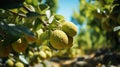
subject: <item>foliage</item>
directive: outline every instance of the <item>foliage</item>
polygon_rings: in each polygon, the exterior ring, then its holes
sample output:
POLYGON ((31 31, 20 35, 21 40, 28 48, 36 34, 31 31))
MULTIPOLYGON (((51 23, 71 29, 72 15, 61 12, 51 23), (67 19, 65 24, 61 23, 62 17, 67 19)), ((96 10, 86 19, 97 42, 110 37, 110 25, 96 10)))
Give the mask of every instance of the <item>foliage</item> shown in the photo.
POLYGON ((79 47, 84 50, 95 50, 99 48, 106 48, 104 47, 108 48, 110 47, 111 48, 116 49, 118 48, 120 43, 119 38, 119 24, 120 26, 119 19, 119 6, 120 8, 119 4, 120 4, 119 0, 80 0, 79 12, 74 12, 73 17, 74 19, 78 21, 81 26, 80 32, 77 38, 76 44, 77 42, 78 46, 79 47))
MULTIPOLYGON (((33 66, 37 63, 41 63, 44 65, 43 61, 50 58, 54 55, 55 57, 54 51, 62 51, 52 46, 50 41, 50 37, 54 30, 58 30, 62 31, 62 25, 64 21, 65 23, 64 17, 55 13, 57 6, 57 4, 58 0, 43 0, 45 1, 39 0, 21 0, 21 2, 18 1, 20 0, 13 0, 13 2, 12 2, 9 0, 10 2, 9 6, 5 5, 0 5, 0 42, 0 56, 2 60, 0 63, 1 63, 6 66, 6 65, 15 66, 21 65, 23 67, 29 66, 33 66), (7 60, 10 60, 8 63, 7 60), (21 5, 22 3, 22 6, 18 6, 21 5)), ((72 36, 68 38, 68 35, 64 32, 63 32, 65 35, 67 40, 66 43, 66 48, 63 45, 63 49, 69 49, 70 49, 69 44, 72 45, 73 42, 72 39, 70 43, 68 43, 68 42, 70 38, 73 38, 73 36, 72 36)), ((59 36, 57 36, 58 40, 57 42, 62 43, 63 41, 59 39, 64 39, 64 37, 59 38, 59 36)), ((1 3, 7 3, 7 1, 1 0, 1 3)), ((56 42, 56 39, 54 39, 53 42, 56 42)), ((59 32, 57 35, 60 34, 59 32)), ((72 33, 71 31, 70 33, 72 33)), ((76 35, 75 33, 74 35, 76 35)), ((59 44, 58 46, 60 46, 59 44)), ((75 28, 76 30, 76 27, 75 28)), ((77 34, 77 31, 76 32, 77 34)))

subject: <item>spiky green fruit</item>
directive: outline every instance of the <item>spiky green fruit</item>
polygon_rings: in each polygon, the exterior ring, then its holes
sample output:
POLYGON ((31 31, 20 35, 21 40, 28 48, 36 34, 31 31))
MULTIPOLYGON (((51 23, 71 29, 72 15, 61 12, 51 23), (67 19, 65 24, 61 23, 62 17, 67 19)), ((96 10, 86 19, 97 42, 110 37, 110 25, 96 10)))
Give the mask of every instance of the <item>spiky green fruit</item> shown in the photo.
POLYGON ((72 37, 76 35, 77 33, 77 29, 76 25, 71 22, 65 21, 64 22, 62 26, 62 30, 69 36, 72 37))
POLYGON ((50 37, 50 42, 52 47, 56 49, 62 49, 66 48, 66 47, 68 43, 68 38, 66 34, 66 33, 61 30, 57 30, 53 31, 50 37))

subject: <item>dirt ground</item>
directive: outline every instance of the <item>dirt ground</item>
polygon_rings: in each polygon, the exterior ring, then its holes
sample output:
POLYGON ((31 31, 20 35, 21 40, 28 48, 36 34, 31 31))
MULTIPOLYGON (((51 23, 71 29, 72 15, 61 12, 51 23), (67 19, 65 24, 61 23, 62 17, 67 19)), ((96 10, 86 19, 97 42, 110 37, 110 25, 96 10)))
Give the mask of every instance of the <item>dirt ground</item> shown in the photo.
MULTIPOLYGON (((99 49, 99 50, 89 55, 81 56, 83 57, 80 56, 73 59, 63 58, 52 57, 50 60, 46 60, 44 61, 46 65, 46 67, 120 67, 120 53, 118 52, 111 51, 110 49, 99 49)), ((35 65, 35 67, 43 67, 43 65, 41 64, 37 64, 39 65, 35 65)))

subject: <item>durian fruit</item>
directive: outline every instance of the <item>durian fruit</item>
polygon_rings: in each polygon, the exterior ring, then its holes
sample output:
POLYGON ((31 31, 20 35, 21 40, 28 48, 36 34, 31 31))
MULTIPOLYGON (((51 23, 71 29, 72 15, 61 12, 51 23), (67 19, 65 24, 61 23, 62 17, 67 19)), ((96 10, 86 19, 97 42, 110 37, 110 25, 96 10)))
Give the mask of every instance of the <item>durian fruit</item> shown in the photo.
POLYGON ((24 67, 24 64, 22 62, 18 61, 14 64, 14 67, 24 67))
POLYGON ((47 50, 45 51, 47 58, 51 58, 52 56, 52 52, 47 50))
POLYGON ((34 54, 30 49, 28 52, 29 58, 31 58, 35 55, 34 54))
POLYGON ((46 60, 47 56, 45 52, 41 50, 38 55, 40 59, 44 60, 45 58, 46 60))
POLYGON ((61 30, 54 30, 51 35, 50 38, 50 43, 53 48, 58 49, 62 49, 66 48, 66 47, 68 44, 68 38, 66 34, 66 33, 61 30))
POLYGON ((8 59, 6 62, 6 65, 9 67, 13 67, 14 63, 12 59, 8 59))
POLYGON ((65 21, 64 22, 62 25, 62 29, 68 36, 72 37, 76 35, 77 33, 77 29, 76 25, 71 22, 65 21))
POLYGON ((73 37, 68 36, 68 43, 67 48, 71 48, 73 45, 73 37))
POLYGON ((19 52, 24 52, 28 46, 28 43, 23 39, 18 39, 16 42, 12 43, 12 47, 14 51, 19 52))

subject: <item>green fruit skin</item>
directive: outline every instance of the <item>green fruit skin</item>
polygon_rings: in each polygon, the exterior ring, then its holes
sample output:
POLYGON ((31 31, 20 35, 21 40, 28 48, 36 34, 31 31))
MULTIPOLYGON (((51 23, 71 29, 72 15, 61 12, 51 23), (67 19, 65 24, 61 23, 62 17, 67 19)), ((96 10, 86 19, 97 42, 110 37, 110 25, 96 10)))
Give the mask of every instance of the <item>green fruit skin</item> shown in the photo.
POLYGON ((24 67, 24 64, 18 61, 18 62, 15 63, 15 67, 24 67))
POLYGON ((69 37, 68 35, 68 43, 67 48, 71 48, 73 45, 73 37, 69 37))
POLYGON ((31 59, 34 55, 32 51, 28 51, 28 54, 31 59))
POLYGON ((47 50, 45 52, 47 56, 47 58, 51 58, 52 56, 52 52, 47 50))
POLYGON ((71 22, 69 22, 65 21, 62 26, 62 29, 68 36, 72 37, 76 35, 77 33, 77 29, 76 25, 71 22))
POLYGON ((7 66, 12 67, 13 67, 14 63, 11 59, 8 59, 6 62, 7 66))
POLYGON ((44 60, 45 58, 46 60, 47 56, 45 52, 44 51, 40 51, 38 57, 39 55, 40 59, 44 60))
POLYGON ((58 49, 62 49, 66 48, 66 47, 68 43, 68 38, 66 34, 67 33, 65 33, 61 30, 57 30, 53 31, 52 35, 50 37, 50 43, 53 48, 58 49))

